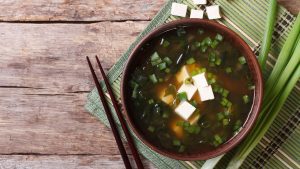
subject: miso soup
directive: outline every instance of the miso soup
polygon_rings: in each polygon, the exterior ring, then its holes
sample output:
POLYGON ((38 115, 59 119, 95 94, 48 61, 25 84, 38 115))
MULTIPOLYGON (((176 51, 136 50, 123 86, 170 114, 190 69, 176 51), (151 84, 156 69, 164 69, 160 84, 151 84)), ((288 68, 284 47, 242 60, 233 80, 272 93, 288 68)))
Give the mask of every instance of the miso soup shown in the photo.
POLYGON ((253 102, 254 88, 253 81, 245 58, 241 52, 232 43, 230 39, 226 39, 223 35, 212 30, 206 30, 199 27, 191 26, 187 26, 169 30, 157 36, 142 46, 136 55, 148 57, 134 71, 130 80, 130 91, 131 95, 129 107, 133 117, 134 122, 148 141, 163 149, 173 152, 185 153, 202 152, 207 152, 225 143, 232 138, 239 132, 246 120, 250 111, 253 102))

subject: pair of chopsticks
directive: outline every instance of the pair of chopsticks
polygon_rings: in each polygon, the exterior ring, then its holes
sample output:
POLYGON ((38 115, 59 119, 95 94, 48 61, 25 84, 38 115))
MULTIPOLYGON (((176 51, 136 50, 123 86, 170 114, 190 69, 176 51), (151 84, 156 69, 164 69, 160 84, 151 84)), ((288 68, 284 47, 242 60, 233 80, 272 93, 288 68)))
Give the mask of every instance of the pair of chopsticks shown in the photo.
MULTIPOLYGON (((129 160, 123 144, 119 133, 115 122, 113 118, 112 113, 110 110, 106 99, 94 70, 92 65, 88 56, 86 58, 95 83, 97 89, 102 103, 107 117, 110 125, 117 144, 122 157, 123 161, 125 165, 126 169, 131 169, 132 167, 129 160)), ((121 124, 121 126, 123 130, 134 158, 136 164, 138 169, 142 169, 144 168, 134 143, 124 119, 122 114, 118 106, 118 103, 114 95, 111 87, 103 69, 99 60, 97 56, 95 56, 102 76, 113 104, 115 110, 118 118, 121 124)))

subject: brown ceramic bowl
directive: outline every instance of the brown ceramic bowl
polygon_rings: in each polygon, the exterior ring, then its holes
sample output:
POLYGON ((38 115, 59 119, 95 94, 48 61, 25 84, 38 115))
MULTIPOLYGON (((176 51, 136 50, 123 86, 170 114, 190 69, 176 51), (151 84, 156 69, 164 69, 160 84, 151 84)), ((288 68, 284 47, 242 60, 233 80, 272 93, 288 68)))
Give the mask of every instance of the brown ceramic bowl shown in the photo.
POLYGON ((141 141, 153 150, 161 154, 169 157, 174 159, 183 160, 203 160, 215 157, 222 154, 227 152, 237 146, 247 134, 250 130, 254 123, 259 113, 260 108, 262 100, 263 92, 263 82, 260 67, 255 56, 250 48, 239 35, 234 32, 228 28, 222 25, 212 21, 207 20, 191 19, 183 19, 171 22, 170 22, 159 27, 154 30, 143 38, 138 44, 132 51, 130 55, 127 63, 124 69, 121 87, 121 97, 123 106, 125 111, 125 115, 129 124, 131 128, 141 141), (160 148, 153 144, 145 138, 135 123, 132 117, 133 114, 129 108, 128 103, 131 98, 129 88, 129 80, 130 76, 136 67, 142 62, 146 60, 146 58, 137 58, 136 52, 147 42, 154 37, 162 33, 167 30, 174 28, 178 26, 184 26, 186 25, 198 25, 204 29, 211 29, 221 33, 227 39, 231 39, 235 47, 239 48, 244 55, 246 59, 254 81, 256 87, 254 93, 254 101, 249 114, 248 118, 245 123, 242 130, 234 137, 222 145, 211 151, 203 153, 183 154, 171 152, 160 148))

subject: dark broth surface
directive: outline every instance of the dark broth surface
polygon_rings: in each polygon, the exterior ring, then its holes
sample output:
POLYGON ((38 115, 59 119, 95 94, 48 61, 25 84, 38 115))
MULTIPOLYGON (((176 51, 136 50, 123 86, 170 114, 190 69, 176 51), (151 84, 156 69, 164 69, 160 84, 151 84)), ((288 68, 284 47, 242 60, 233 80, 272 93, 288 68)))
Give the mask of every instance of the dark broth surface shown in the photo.
POLYGON ((129 108, 135 123, 139 129, 148 141, 163 149, 173 152, 187 153, 202 152, 207 152, 225 143, 233 137, 241 129, 249 114, 253 101, 253 91, 254 87, 249 69, 245 59, 240 51, 232 45, 231 41, 211 30, 205 30, 198 27, 180 27, 167 31, 148 42, 140 49, 137 55, 141 56, 146 55, 148 59, 141 61, 140 67, 136 68, 130 80, 131 86, 130 93, 132 96, 129 108), (214 100, 201 101, 197 91, 191 100, 187 100, 197 109, 187 121, 181 118, 174 110, 184 98, 180 97, 176 92, 183 83, 189 83, 188 81, 180 82, 176 81, 176 76, 181 70, 184 65, 191 76, 205 72, 206 79, 213 88, 214 100), (172 103, 168 104, 162 101, 161 96, 173 95, 172 103), (159 55, 159 59, 152 57, 155 52, 159 55))

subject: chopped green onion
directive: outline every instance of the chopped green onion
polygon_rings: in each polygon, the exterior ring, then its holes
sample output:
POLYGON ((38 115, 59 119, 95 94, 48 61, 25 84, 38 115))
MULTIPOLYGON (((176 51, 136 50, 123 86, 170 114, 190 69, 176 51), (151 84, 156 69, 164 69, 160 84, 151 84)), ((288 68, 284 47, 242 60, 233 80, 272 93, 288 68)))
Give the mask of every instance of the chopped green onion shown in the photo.
POLYGON ((150 81, 155 84, 155 83, 159 82, 158 81, 155 74, 153 74, 149 76, 150 81))
POLYGON ((232 102, 228 101, 226 105, 226 107, 231 107, 232 106, 232 102))
POLYGON ((176 146, 180 146, 181 144, 181 143, 178 139, 174 139, 173 141, 173 145, 176 146))
POLYGON ((215 62, 215 63, 217 66, 221 65, 222 60, 220 60, 222 59, 218 57, 215 62))
POLYGON ((207 83, 212 84, 216 83, 216 79, 214 78, 212 78, 207 81, 209 82, 207 83))
POLYGON ((250 100, 248 95, 244 95, 243 98, 243 100, 245 104, 249 103, 250 100))
POLYGON ((232 73, 232 68, 228 67, 227 68, 226 66, 225 71, 227 74, 232 73))
POLYGON ((224 89, 223 88, 222 96, 226 98, 228 96, 229 92, 228 90, 224 89))
POLYGON ((206 46, 201 46, 201 49, 200 49, 202 53, 205 53, 208 47, 206 46))
POLYGON ((201 42, 196 42, 194 43, 195 47, 199 48, 201 46, 201 42))
POLYGON ((194 58, 193 57, 189 58, 186 62, 188 64, 192 64, 196 62, 194 58))
POLYGON ((132 98, 137 98, 138 89, 138 85, 136 85, 133 90, 132 94, 132 98))
POLYGON ((218 112, 220 113, 217 113, 217 118, 219 121, 225 118, 222 112, 218 112))
POLYGON ((214 140, 219 144, 221 144, 223 141, 221 137, 217 134, 215 135, 214 136, 214 140))
POLYGON ((223 119, 223 121, 222 122, 224 126, 227 126, 229 123, 229 119, 223 119))
POLYGON ((216 54, 213 52, 209 53, 209 54, 208 58, 209 62, 214 63, 216 60, 216 54))
POLYGON ((183 145, 181 145, 178 151, 178 152, 182 153, 180 152, 184 152, 185 148, 185 146, 183 145))
POLYGON ((155 131, 155 128, 153 126, 149 126, 148 129, 148 131, 153 132, 155 131))
POLYGON ((214 40, 211 44, 210 46, 214 49, 215 48, 216 48, 219 43, 217 40, 214 40))
POLYGON ((202 45, 205 45, 210 46, 212 42, 212 39, 210 37, 206 37, 202 42, 202 45))
POLYGON ((172 60, 168 57, 164 57, 163 60, 165 62, 169 65, 173 64, 172 63, 172 60))
POLYGON ((152 66, 155 66, 161 63, 162 63, 162 62, 161 58, 157 59, 159 60, 151 61, 152 66))
POLYGON ((197 33, 198 31, 198 35, 199 33, 200 35, 204 33, 204 30, 202 29, 198 29, 197 33))
POLYGON ((164 61, 162 64, 161 62, 158 66, 159 69, 162 70, 166 69, 166 63, 164 61))
POLYGON ((148 102, 149 104, 153 104, 154 102, 154 100, 153 99, 149 99, 148 102))
POLYGON ((187 100, 187 93, 186 92, 182 92, 177 94, 177 98, 181 101, 187 100))
POLYGON ((242 65, 246 63, 246 60, 244 56, 242 56, 238 58, 240 64, 242 64, 242 65))
POLYGON ((166 48, 170 45, 170 42, 166 40, 164 40, 163 43, 163 47, 166 48))
POLYGON ((166 73, 170 73, 172 71, 168 68, 166 68, 165 71, 166 73))
POLYGON ((151 62, 154 62, 160 59, 160 57, 157 52, 154 52, 151 56, 151 62))
POLYGON ((168 118, 169 116, 169 112, 165 111, 162 116, 164 118, 168 118))
POLYGON ((219 34, 217 34, 215 38, 216 40, 221 41, 223 40, 223 36, 219 34))

